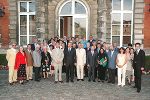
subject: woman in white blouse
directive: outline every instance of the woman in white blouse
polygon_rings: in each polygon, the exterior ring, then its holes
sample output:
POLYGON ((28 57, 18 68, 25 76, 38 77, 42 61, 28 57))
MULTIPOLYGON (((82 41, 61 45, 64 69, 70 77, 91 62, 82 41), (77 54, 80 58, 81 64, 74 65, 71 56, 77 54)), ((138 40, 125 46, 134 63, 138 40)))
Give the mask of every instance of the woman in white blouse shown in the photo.
POLYGON ((127 57, 125 53, 125 50, 122 46, 119 50, 119 52, 117 56, 116 63, 118 70, 118 86, 122 86, 122 88, 125 84, 126 73, 127 61, 127 57))

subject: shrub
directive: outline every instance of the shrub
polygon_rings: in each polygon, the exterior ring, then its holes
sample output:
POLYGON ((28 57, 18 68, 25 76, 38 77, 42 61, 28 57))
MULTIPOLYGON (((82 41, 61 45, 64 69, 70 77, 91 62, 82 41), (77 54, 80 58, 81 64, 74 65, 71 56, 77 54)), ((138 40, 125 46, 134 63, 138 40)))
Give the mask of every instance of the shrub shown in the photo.
POLYGON ((7 65, 6 54, 0 54, 0 65, 6 66, 7 65))

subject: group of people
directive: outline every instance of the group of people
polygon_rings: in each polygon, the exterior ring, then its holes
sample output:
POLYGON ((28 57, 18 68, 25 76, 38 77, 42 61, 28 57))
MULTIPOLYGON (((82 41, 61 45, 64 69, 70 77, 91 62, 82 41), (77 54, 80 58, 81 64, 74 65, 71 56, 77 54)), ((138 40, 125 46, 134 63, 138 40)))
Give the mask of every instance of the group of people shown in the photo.
POLYGON ((118 80, 118 86, 124 86, 126 82, 126 78, 128 81, 129 86, 133 80, 135 84, 134 88, 137 88, 137 92, 140 92, 141 88, 141 78, 142 70, 144 70, 145 55, 144 51, 140 49, 141 44, 136 42, 135 46, 135 50, 132 46, 132 44, 128 44, 128 47, 124 47, 118 48, 116 43, 110 44, 103 42, 100 40, 94 40, 93 36, 90 36, 88 41, 84 38, 78 37, 74 38, 74 37, 69 38, 65 37, 60 39, 58 37, 52 38, 47 42, 44 41, 40 42, 35 38, 33 44, 28 44, 26 50, 23 46, 19 46, 18 51, 16 48, 16 43, 12 43, 11 49, 7 50, 6 58, 8 62, 9 70, 9 80, 10 86, 18 82, 21 84, 24 84, 24 82, 28 82, 29 80, 33 80, 33 71, 34 73, 34 80, 39 82, 41 78, 45 79, 53 76, 53 74, 55 79, 54 83, 59 83, 57 82, 63 83, 62 72, 66 72, 66 82, 74 82, 76 76, 77 81, 84 81, 84 77, 88 77, 88 81, 91 82, 91 81, 96 82, 96 81, 104 83, 106 81, 109 83, 115 84, 115 78, 117 74, 118 80))

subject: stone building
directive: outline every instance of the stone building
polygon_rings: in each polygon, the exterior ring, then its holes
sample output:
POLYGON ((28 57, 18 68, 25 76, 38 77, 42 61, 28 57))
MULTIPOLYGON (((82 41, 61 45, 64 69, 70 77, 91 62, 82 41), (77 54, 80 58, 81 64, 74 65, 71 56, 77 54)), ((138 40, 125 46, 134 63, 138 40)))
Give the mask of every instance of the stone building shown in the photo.
POLYGON ((3 32, 3 25, 5 24, 0 24, 1 33, 2 41, 1 39, 2 45, 7 45, 11 41, 15 41, 19 44, 26 44, 31 43, 33 38, 37 37, 41 39, 49 39, 52 37, 57 36, 61 37, 66 36, 78 36, 80 35, 88 39, 89 35, 93 35, 95 38, 100 39, 109 43, 116 42, 120 46, 125 46, 129 43, 139 42, 143 44, 144 48, 150 48, 150 44, 148 43, 150 38, 149 31, 150 33, 150 16, 149 18, 150 12, 149 10, 150 6, 150 0, 1 0, 0 3, 7 7, 4 11, 7 11, 3 17, 0 17, 0 21, 6 20, 10 22, 5 25, 9 31, 3 32))

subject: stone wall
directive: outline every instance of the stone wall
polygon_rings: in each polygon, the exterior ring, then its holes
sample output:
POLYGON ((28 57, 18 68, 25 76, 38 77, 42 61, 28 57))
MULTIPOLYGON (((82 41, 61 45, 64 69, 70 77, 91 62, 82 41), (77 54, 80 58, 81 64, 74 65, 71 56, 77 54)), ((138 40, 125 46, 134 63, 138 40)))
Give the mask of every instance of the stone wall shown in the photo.
POLYGON ((134 43, 138 42, 142 44, 143 44, 144 37, 143 30, 144 26, 143 22, 144 16, 144 11, 143 13, 144 9, 143 11, 144 7, 144 0, 135 0, 134 7, 134 36, 133 40, 134 38, 134 43))

